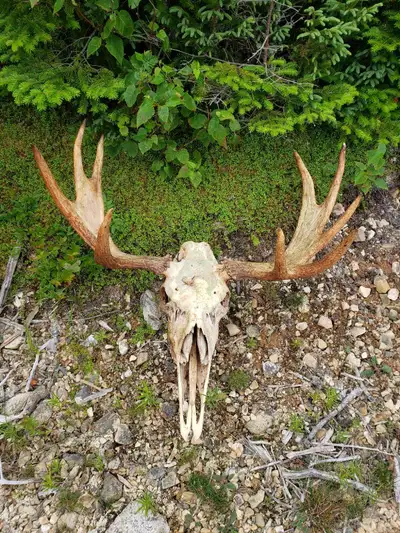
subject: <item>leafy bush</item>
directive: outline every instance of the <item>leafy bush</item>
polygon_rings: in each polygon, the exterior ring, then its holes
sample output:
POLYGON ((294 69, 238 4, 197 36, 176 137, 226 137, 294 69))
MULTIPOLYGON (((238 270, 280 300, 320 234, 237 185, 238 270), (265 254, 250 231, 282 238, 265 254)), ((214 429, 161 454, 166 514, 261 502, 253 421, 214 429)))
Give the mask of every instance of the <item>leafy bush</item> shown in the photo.
POLYGON ((248 130, 275 136, 287 133, 306 124, 329 123, 341 128, 343 137, 351 134, 362 140, 398 141, 400 137, 398 94, 400 71, 398 56, 400 45, 399 0, 391 1, 391 7, 373 0, 320 0, 293 6, 291 0, 252 2, 214 0, 162 2, 146 2, 139 0, 50 0, 23 2, 0 1, 0 91, 11 94, 17 104, 30 104, 43 111, 67 103, 78 113, 91 116, 94 129, 105 131, 108 150, 115 155, 124 150, 131 158, 150 152, 154 155, 152 169, 167 178, 177 175, 197 186, 205 176, 205 169, 199 146, 213 143, 225 148, 248 130))
POLYGON ((383 177, 385 167, 385 160, 386 146, 387 145, 380 143, 377 148, 367 151, 367 163, 356 162, 358 169, 354 178, 354 182, 364 193, 368 193, 372 187, 383 189, 388 189, 387 184, 383 177))

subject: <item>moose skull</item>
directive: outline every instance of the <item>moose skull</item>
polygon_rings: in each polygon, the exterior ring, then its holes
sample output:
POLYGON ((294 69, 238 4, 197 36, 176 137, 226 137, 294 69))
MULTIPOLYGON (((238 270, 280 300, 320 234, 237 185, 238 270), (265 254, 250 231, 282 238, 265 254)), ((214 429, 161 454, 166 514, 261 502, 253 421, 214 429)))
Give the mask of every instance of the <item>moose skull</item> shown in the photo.
POLYGON ((74 229, 94 251, 96 262, 108 268, 129 269, 146 269, 165 277, 162 293, 163 306, 168 318, 168 333, 170 350, 178 370, 178 388, 180 412, 180 429, 183 439, 199 442, 203 427, 206 396, 212 359, 216 348, 220 320, 228 311, 229 297, 228 280, 255 279, 272 281, 303 278, 314 276, 329 268, 341 258, 353 241, 357 230, 353 230, 334 248, 321 259, 315 261, 315 256, 327 246, 348 221, 360 203, 361 197, 357 197, 340 218, 325 230, 339 191, 345 164, 345 144, 339 155, 338 167, 329 194, 321 205, 316 204, 313 180, 299 155, 295 153, 296 162, 302 178, 303 188, 302 205, 297 226, 291 242, 286 247, 284 233, 278 228, 274 261, 262 263, 228 260, 219 265, 208 243, 185 242, 175 259, 163 257, 134 256, 120 251, 110 238, 111 210, 104 214, 104 206, 101 188, 101 173, 103 158, 103 136, 99 141, 91 179, 86 178, 83 168, 81 148, 85 126, 83 122, 76 138, 74 146, 74 173, 76 196, 74 203, 66 198, 58 186, 45 160, 37 148, 33 147, 35 159, 47 187, 55 203, 74 229))

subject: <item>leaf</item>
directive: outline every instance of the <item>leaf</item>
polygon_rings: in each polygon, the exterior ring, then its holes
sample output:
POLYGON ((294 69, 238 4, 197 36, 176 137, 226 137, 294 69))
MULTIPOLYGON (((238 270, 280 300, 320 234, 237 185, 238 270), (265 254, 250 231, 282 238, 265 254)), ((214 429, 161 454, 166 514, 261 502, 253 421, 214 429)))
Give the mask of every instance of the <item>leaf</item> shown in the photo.
POLYGON ((129 7, 132 9, 136 9, 139 5, 141 1, 142 0, 128 0, 129 7))
POLYGON ((154 112, 154 107, 152 102, 147 98, 146 97, 139 108, 137 115, 137 128, 138 128, 143 124, 144 124, 153 117, 155 110, 154 112))
POLYGON ((383 364, 380 369, 381 369, 381 371, 389 375, 392 375, 393 373, 393 371, 391 367, 385 364, 383 364))
POLYGON ((362 377, 368 378, 373 376, 374 375, 374 371, 371 369, 366 369, 361 372, 360 375, 362 377))
POLYGON ((196 188, 199 186, 202 180, 202 175, 200 171, 195 171, 190 173, 189 178, 192 185, 196 188))
POLYGON ((240 130, 241 127, 239 121, 235 119, 234 119, 229 122, 229 127, 232 132, 234 132, 240 130))
POLYGON ((114 34, 110 34, 106 42, 106 47, 112 56, 114 56, 118 63, 121 64, 123 59, 124 53, 124 47, 122 39, 114 34))
POLYGON ((169 162, 173 161, 176 157, 177 156, 177 152, 174 146, 168 146, 165 153, 166 161, 169 162))
POLYGON ((168 106, 165 105, 163 106, 158 107, 158 115, 161 121, 165 123, 167 123, 169 118, 169 110, 168 106))
POLYGON ((194 100, 191 95, 185 92, 183 96, 183 103, 185 107, 191 111, 195 111, 196 109, 196 104, 194 100))
POLYGON ((39 0, 30 0, 31 9, 32 8, 34 8, 39 2, 39 0))
POLYGON ((88 45, 87 52, 87 57, 89 57, 95 53, 100 47, 102 43, 102 39, 100 37, 94 36, 90 41, 88 45))
POLYGON ((53 12, 54 14, 60 11, 64 5, 65 1, 66 0, 56 0, 54 4, 53 12))
POLYGON ((125 91, 125 92, 123 96, 125 101, 128 106, 128 107, 132 107, 135 103, 139 94, 139 91, 135 85, 130 85, 125 91))
POLYGON ((377 178, 374 182, 374 186, 380 189, 388 190, 388 186, 386 182, 383 178, 377 178))
POLYGON ((182 103, 181 96, 178 94, 176 94, 172 96, 167 100, 166 105, 169 107, 175 107, 181 104, 182 103))
POLYGON ((226 138, 227 132, 226 128, 220 124, 220 123, 218 119, 219 118, 213 117, 210 121, 208 125, 208 132, 214 140, 215 139, 220 145, 224 144, 226 138))
POLYGON ((151 168, 154 172, 158 172, 164 166, 164 162, 161 160, 157 160, 153 161, 151 168))
POLYGON ((178 174, 179 179, 181 177, 185 178, 189 176, 190 171, 187 165, 183 165, 180 169, 178 173, 178 174))
POLYGON ((196 129, 200 129, 204 126, 207 121, 207 117, 205 115, 197 113, 189 119, 189 123, 192 128, 196 129))
POLYGON ((138 144, 133 141, 127 141, 123 143, 122 147, 125 152, 130 156, 135 158, 138 152, 138 144))
POLYGON ((103 9, 108 11, 109 10, 111 9, 111 0, 96 0, 96 5, 97 5, 103 9))
POLYGON ((181 164, 186 164, 189 160, 189 152, 185 149, 180 149, 182 150, 178 150, 176 154, 176 157, 181 164))
POLYGON ((141 142, 139 142, 138 146, 141 153, 144 154, 149 151, 152 147, 152 142, 150 139, 146 139, 141 142))
POLYGON ((134 24, 132 19, 129 13, 125 10, 121 10, 117 13, 116 24, 116 29, 121 35, 125 37, 129 37, 132 35, 134 28, 134 24))
POLYGON ((201 71, 200 67, 200 63, 196 60, 194 61, 193 61, 191 65, 193 73, 194 76, 196 80, 199 78, 201 71))

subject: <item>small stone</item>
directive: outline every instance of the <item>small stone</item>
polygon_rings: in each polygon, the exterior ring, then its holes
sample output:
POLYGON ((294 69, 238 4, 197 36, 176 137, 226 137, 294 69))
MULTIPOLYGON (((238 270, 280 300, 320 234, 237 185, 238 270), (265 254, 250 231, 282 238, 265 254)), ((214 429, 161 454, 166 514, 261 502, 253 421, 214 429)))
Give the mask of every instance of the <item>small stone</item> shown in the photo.
POLYGON ((344 214, 345 210, 343 204, 339 203, 336 203, 332 211, 332 214, 336 217, 338 217, 344 214))
POLYGON ((263 373, 266 375, 274 375, 278 373, 280 369, 280 365, 272 362, 270 361, 265 361, 262 363, 263 373))
POLYGON ((327 348, 327 343, 322 339, 318 338, 317 341, 317 345, 319 349, 324 350, 327 348))
POLYGON ((162 479, 166 474, 166 469, 163 467, 152 467, 148 472, 148 474, 147 474, 150 479, 157 481, 162 479))
POLYGON ((170 529, 165 519, 161 515, 154 516, 151 512, 147 517, 143 512, 139 503, 137 502, 132 502, 126 506, 124 510, 119 514, 115 520, 106 531, 106 533, 134 533, 138 532, 143 533, 170 533, 170 529))
POLYGON ((397 275, 400 275, 400 262, 395 261, 395 262, 392 263, 392 272, 397 275))
POLYGON ((379 348, 385 350, 390 350, 393 346, 393 341, 395 337, 395 335, 393 331, 389 330, 388 331, 381 334, 380 339, 380 344, 379 348))
POLYGON ((126 355, 129 349, 128 339, 123 339, 122 340, 118 342, 118 349, 121 356, 122 356, 126 355))
POLYGON ((301 304, 298 307, 298 311, 303 314, 305 314, 309 313, 310 309, 310 307, 309 300, 307 296, 303 296, 301 304))
POLYGON ((175 403, 169 402, 163 402, 161 408, 161 412, 164 418, 169 419, 173 418, 176 415, 177 411, 177 407, 175 403))
POLYGON ((396 321, 398 317, 398 313, 397 310, 393 309, 390 309, 389 314, 389 319, 392 321, 396 321))
POLYGON ((124 372, 122 373, 121 377, 124 379, 126 379, 132 376, 133 373, 131 369, 129 368, 124 372))
POLYGON ((299 331, 303 331, 307 329, 308 327, 308 323, 306 322, 301 322, 296 324, 296 329, 299 331))
POLYGON ((324 315, 321 315, 318 322, 318 325, 326 329, 331 329, 333 328, 333 324, 331 319, 324 315))
POLYGON ((366 238, 365 227, 361 226, 358 230, 357 235, 355 239, 355 242, 365 242, 366 240, 366 238))
POLYGON ((251 290, 255 291, 259 290, 263 288, 262 284, 258 283, 257 283, 251 287, 251 290))
POLYGON ((346 302, 342 302, 341 304, 342 310, 348 310, 350 307, 350 305, 346 302))
POLYGON ((359 368, 361 365, 361 359, 357 358, 351 351, 347 356, 346 361, 351 368, 359 368))
POLYGON ((305 354, 303 358, 303 365, 304 365, 310 368, 315 369, 318 367, 318 360, 311 354, 305 354))
POLYGON ((260 513, 256 513, 254 519, 255 517, 255 523, 257 527, 262 528, 265 526, 265 521, 263 515, 260 513))
POLYGON ((264 411, 259 411, 251 420, 246 423, 246 428, 253 434, 257 435, 261 435, 265 433, 267 429, 271 427, 273 423, 273 417, 269 415, 264 411))
POLYGON ((384 276, 376 276, 374 280, 374 284, 376 289, 379 294, 385 294, 390 290, 390 286, 387 280, 384 276))
POLYGON ((44 424, 48 422, 52 416, 53 412, 53 410, 46 400, 40 403, 32 414, 32 416, 35 420, 41 424, 44 424))
POLYGON ((252 389, 253 391, 258 389, 259 387, 258 382, 255 380, 253 380, 249 387, 251 391, 252 389))
POLYGON ((226 324, 226 327, 230 336, 232 337, 237 335, 240 334, 241 330, 240 329, 237 325, 232 322, 230 322, 226 324))
POLYGON ((358 291, 362 297, 366 298, 370 295, 371 291, 371 288, 363 286, 360 286, 358 291))
POLYGON ((234 442, 236 443, 230 444, 231 451, 230 456, 234 458, 237 458, 242 456, 244 451, 244 447, 242 443, 238 442, 234 442))
POLYGON ((389 300, 396 301, 399 297, 399 290, 396 288, 392 288, 388 291, 387 295, 389 299, 389 300))
POLYGON ((70 531, 76 531, 76 527, 78 519, 78 514, 73 512, 69 512, 62 515, 59 519, 57 523, 57 531, 61 532, 70 531))
POLYGON ((180 497, 180 501, 188 505, 196 505, 197 499, 196 495, 192 492, 188 491, 184 491, 181 495, 180 497))
POLYGON ((140 366, 145 363, 149 360, 149 356, 148 352, 142 352, 138 354, 136 362, 136 366, 140 366))
POLYGON ((367 239, 368 241, 372 239, 375 235, 377 233, 373 230, 369 230, 367 233, 367 239))
POLYGON ((117 429, 117 428, 120 423, 120 417, 115 413, 111 412, 106 414, 94 423, 93 428, 95 432, 101 435, 105 435, 106 433, 111 432, 117 429))
POLYGON ((104 481, 102 489, 100 494, 100 498, 105 504, 110 505, 114 503, 119 500, 122 496, 123 492, 123 486, 119 480, 113 475, 107 472, 104 476, 104 481))
POLYGON ((114 437, 115 442, 121 445, 128 445, 132 443, 133 439, 133 437, 128 425, 124 424, 120 424, 116 429, 115 438, 114 437))
POLYGON ((258 338, 260 335, 260 330, 258 326, 256 325, 250 325, 246 327, 246 332, 249 338, 258 338))
POLYGON ((113 330, 105 321, 101 320, 99 320, 98 323, 102 328, 109 332, 113 332, 113 330))
POLYGON ((161 483, 162 489, 166 490, 170 488, 179 484, 179 480, 175 471, 173 470, 172 470, 162 479, 161 483))
POLYGON ((5 347, 10 350, 18 350, 23 343, 24 342, 24 338, 21 336, 19 336, 7 344, 6 345, 5 347))
POLYGON ((356 338, 362 335, 366 332, 366 328, 362 327, 352 327, 349 332, 352 337, 356 338))
POLYGON ((73 466, 77 465, 80 466, 84 466, 85 462, 85 459, 83 455, 76 453, 67 453, 63 455, 63 460, 67 462, 69 465, 73 466))
POLYGON ((114 457, 116 458, 110 460, 107 465, 108 469, 111 470, 117 470, 119 467, 121 462, 119 458, 118 457, 114 457))
POLYGON ((264 500, 265 496, 265 492, 263 490, 259 490, 255 495, 250 496, 248 502, 252 509, 256 509, 264 500))

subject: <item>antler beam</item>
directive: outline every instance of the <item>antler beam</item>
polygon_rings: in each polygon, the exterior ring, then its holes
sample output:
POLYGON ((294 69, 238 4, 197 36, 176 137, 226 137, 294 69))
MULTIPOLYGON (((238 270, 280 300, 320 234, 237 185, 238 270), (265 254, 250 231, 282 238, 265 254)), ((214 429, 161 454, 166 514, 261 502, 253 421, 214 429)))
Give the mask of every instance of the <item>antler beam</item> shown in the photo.
POLYGON ((329 193, 324 202, 319 206, 316 202, 314 184, 311 176, 298 153, 294 153, 295 159, 302 178, 303 189, 302 206, 297 226, 293 237, 289 245, 285 249, 285 237, 282 230, 278 228, 274 262, 268 263, 245 262, 226 260, 222 268, 227 277, 233 279, 247 279, 251 278, 272 281, 277 280, 303 278, 314 276, 331 267, 343 256, 355 238, 357 230, 351 231, 346 238, 322 259, 314 262, 313 259, 317 253, 324 249, 349 220, 361 201, 361 196, 357 197, 342 216, 330 227, 324 232, 325 227, 335 204, 344 172, 346 147, 344 144, 339 155, 338 167, 329 193))
POLYGON ((53 176, 45 160, 39 150, 33 145, 34 157, 44 180, 45 184, 57 206, 73 228, 81 237, 95 252, 95 259, 97 263, 112 269, 144 269, 152 271, 162 276, 168 267, 170 260, 168 256, 164 257, 138 256, 127 254, 119 250, 110 237, 110 226, 112 214, 112 209, 105 216, 101 184, 101 175, 104 151, 104 139, 102 135, 99 141, 91 179, 87 178, 83 169, 82 154, 82 143, 85 127, 85 122, 83 122, 76 137, 73 154, 74 166, 74 175, 76 198, 74 202, 65 197, 53 176))

